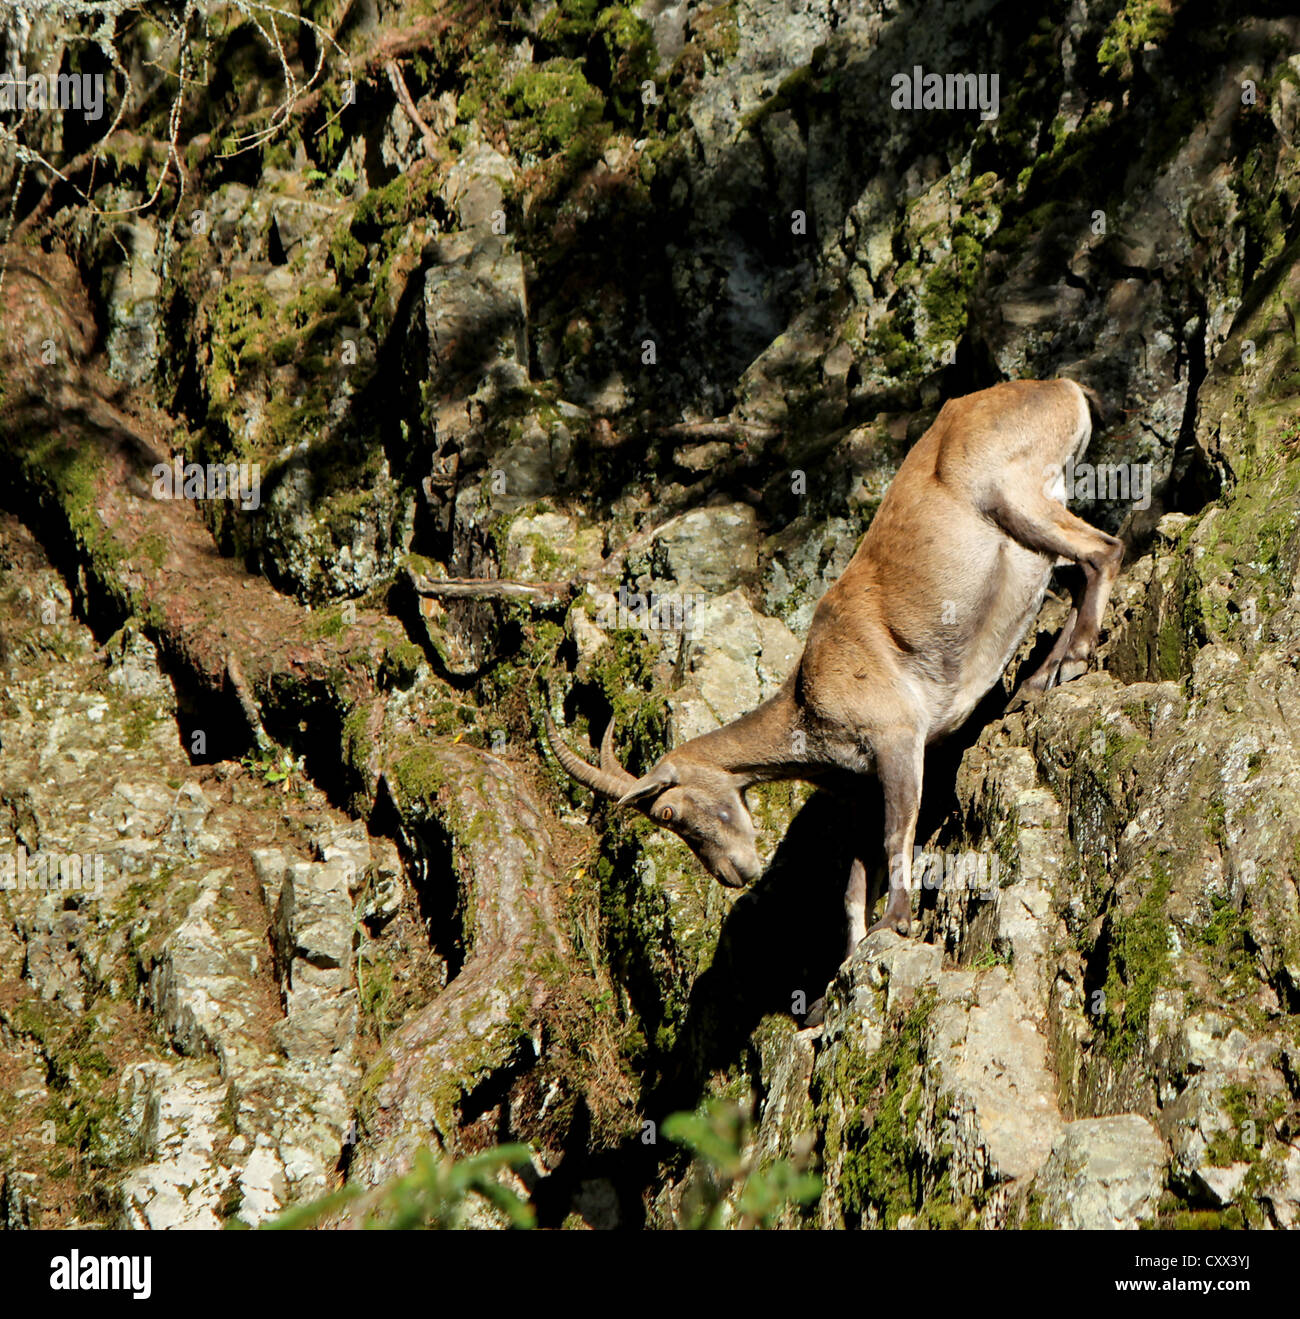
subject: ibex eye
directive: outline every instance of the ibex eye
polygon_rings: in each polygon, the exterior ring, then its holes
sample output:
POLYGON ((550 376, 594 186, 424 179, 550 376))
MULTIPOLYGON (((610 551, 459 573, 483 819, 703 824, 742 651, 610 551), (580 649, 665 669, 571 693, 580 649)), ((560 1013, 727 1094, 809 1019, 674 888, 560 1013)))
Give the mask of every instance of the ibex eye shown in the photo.
POLYGON ((658 813, 661 821, 668 822, 674 818, 674 810, 669 806, 664 806, 658 813))

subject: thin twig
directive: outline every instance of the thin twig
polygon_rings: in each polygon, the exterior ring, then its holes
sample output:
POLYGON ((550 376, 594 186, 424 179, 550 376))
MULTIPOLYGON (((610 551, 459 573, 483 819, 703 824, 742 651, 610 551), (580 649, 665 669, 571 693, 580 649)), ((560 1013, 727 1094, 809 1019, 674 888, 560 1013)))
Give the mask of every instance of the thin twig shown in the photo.
POLYGON ((427 154, 432 160, 437 158, 437 141, 432 131, 420 115, 406 85, 399 66, 396 61, 390 59, 384 66, 393 89, 406 114, 420 134, 427 154))

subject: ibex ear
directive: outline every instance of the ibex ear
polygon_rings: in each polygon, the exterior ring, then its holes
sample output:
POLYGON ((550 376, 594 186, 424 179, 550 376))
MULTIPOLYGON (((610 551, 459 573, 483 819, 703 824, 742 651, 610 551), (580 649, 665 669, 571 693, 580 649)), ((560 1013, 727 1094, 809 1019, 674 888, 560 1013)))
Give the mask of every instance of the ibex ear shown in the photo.
POLYGON ((635 804, 651 796, 655 796, 678 783, 677 771, 672 765, 661 762, 634 784, 617 802, 620 807, 635 804))

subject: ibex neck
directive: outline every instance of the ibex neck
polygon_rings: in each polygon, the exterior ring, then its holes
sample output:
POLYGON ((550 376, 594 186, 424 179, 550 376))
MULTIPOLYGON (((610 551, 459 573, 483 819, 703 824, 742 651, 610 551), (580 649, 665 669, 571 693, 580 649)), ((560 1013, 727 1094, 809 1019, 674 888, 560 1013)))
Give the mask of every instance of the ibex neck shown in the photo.
POLYGON ((798 708, 793 697, 793 675, 774 696, 753 710, 721 728, 693 739, 683 747, 699 758, 743 777, 749 782, 801 777, 812 761, 800 723, 798 708))

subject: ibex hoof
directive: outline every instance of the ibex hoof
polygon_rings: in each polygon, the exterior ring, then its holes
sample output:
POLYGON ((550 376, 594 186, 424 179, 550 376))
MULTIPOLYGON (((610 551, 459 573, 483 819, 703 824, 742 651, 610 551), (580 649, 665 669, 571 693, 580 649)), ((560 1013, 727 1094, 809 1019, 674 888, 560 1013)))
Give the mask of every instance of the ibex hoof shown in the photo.
POLYGON ((880 931, 892 931, 903 937, 907 937, 910 932, 910 917, 892 917, 887 913, 882 919, 871 926, 866 933, 868 937, 880 931))
POLYGON ((1089 670, 1089 659, 1068 659, 1063 662, 1059 670, 1058 679, 1059 683, 1066 683, 1084 675, 1089 670))
POLYGON ((1014 713, 1038 701, 1044 693, 1057 683, 1059 676, 1059 668, 1050 670, 1040 670, 1023 681, 1007 705, 1004 713, 1014 713))

